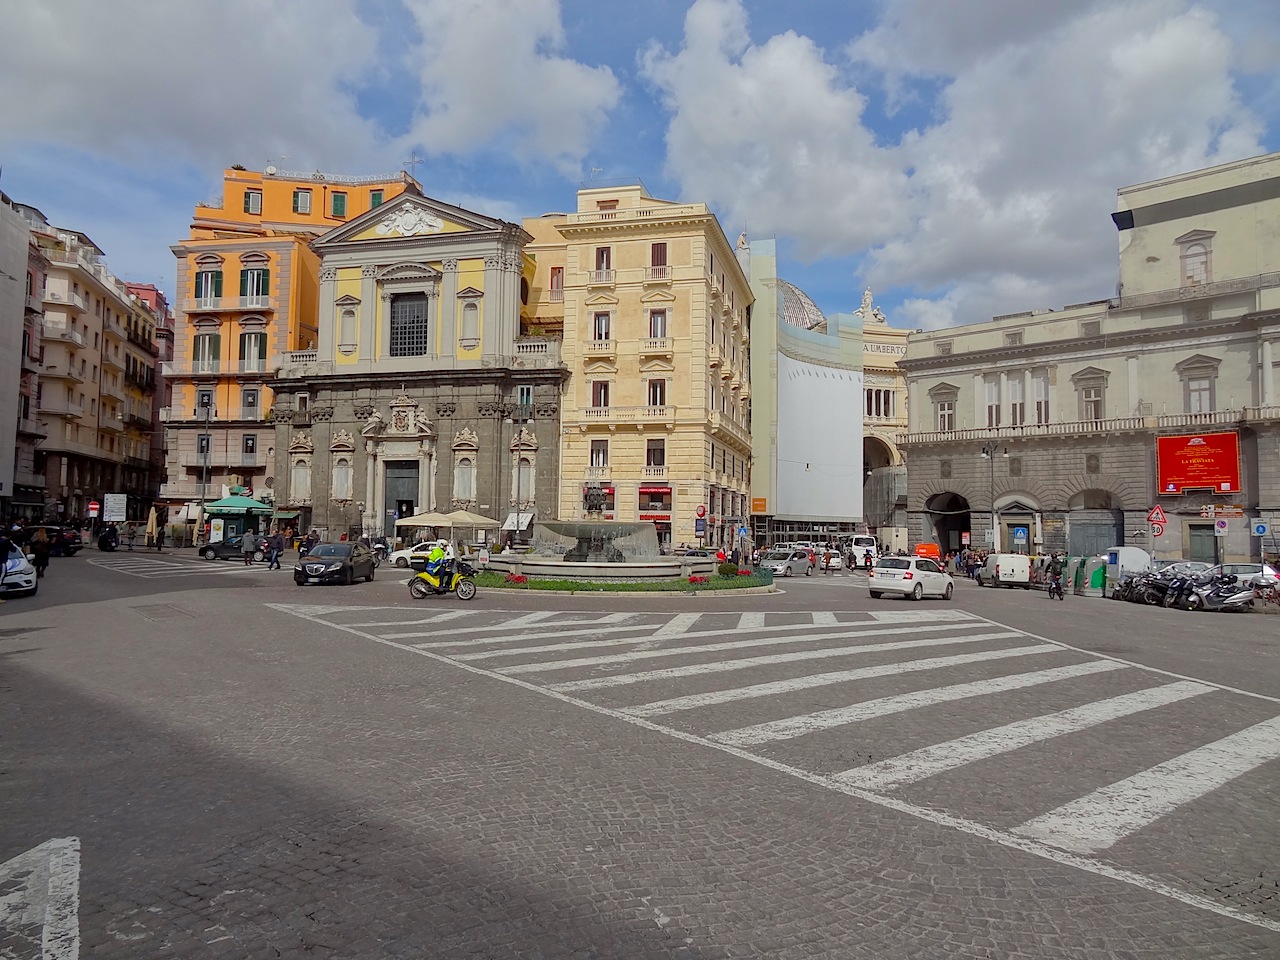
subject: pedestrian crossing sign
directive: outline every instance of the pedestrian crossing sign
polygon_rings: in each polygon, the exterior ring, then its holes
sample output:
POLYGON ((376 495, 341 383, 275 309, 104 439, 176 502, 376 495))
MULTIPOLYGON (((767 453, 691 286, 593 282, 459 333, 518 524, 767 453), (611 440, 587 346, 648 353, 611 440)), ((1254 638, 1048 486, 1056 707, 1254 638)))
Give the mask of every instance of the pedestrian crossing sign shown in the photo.
POLYGON ((1167 517, 1161 506, 1157 504, 1151 509, 1147 515, 1147 522, 1151 524, 1159 524, 1163 525, 1167 524, 1167 517))

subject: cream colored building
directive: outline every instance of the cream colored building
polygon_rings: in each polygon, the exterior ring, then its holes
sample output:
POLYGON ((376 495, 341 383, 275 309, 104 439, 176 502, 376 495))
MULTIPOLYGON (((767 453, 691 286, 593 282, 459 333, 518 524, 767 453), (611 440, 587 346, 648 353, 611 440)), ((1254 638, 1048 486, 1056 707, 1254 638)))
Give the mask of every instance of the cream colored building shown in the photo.
POLYGON ((1200 170, 1122 189, 1114 219, 1120 233, 1120 296, 1114 299, 996 317, 993 321, 911 335, 903 367, 908 378, 910 427, 903 444, 909 464, 909 504, 912 541, 937 541, 944 550, 987 545, 992 528, 1002 549, 1094 552, 1122 543, 1153 547, 1157 556, 1239 561, 1277 550, 1275 542, 1251 536, 1250 520, 1280 521, 1280 407, 1275 370, 1280 321, 1280 153, 1200 170), (1167 518, 1155 537, 1146 517, 1158 505, 1167 518))
POLYGON ((751 465, 750 286, 718 222, 704 203, 679 204, 650 197, 641 183, 579 190, 576 213, 530 218, 523 225, 533 239, 527 248, 537 262, 532 288, 531 323, 551 333, 561 323, 563 359, 570 372, 563 403, 559 503, 560 519, 584 519, 588 491, 597 485, 604 497, 606 520, 654 522, 662 544, 728 544, 747 516, 751 465))
POLYGON ((908 548, 909 535, 906 515, 907 499, 907 466, 897 440, 908 428, 908 402, 906 376, 899 366, 907 351, 908 330, 890 326, 883 312, 874 305, 871 291, 867 288, 857 315, 862 319, 864 406, 863 410, 864 488, 863 498, 864 524, 867 530, 875 534, 886 548, 893 551, 908 548))

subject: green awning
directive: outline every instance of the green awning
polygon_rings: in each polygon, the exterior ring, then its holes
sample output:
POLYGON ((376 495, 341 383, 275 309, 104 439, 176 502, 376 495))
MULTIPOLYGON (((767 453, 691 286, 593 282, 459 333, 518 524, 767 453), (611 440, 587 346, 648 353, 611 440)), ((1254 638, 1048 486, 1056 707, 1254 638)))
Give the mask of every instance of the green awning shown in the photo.
POLYGON ((300 511, 277 510, 273 514, 273 519, 295 519, 299 516, 300 511))
POLYGON ((237 514, 246 513, 269 514, 273 513, 273 507, 251 498, 243 496, 228 496, 216 501, 206 503, 204 507, 206 513, 213 514, 237 514))

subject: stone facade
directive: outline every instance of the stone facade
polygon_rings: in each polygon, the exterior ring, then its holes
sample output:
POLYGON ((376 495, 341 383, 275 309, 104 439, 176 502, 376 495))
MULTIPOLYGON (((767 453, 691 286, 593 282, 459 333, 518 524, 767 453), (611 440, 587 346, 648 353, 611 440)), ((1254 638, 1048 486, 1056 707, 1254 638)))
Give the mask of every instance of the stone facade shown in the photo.
POLYGON ((1151 548, 1158 557, 1245 561, 1277 547, 1250 535, 1248 520, 1280 520, 1280 396, 1276 392, 1275 344, 1280 341, 1280 240, 1272 226, 1280 220, 1280 154, 1123 189, 1116 221, 1121 237, 1119 298, 1000 317, 986 323, 913 334, 902 366, 908 377, 910 430, 902 439, 909 464, 910 538, 957 550, 966 540, 985 548, 994 523, 1001 549, 1090 552, 1125 543, 1151 548), (1222 446, 1195 481, 1178 488, 1165 457, 1163 474, 1156 451, 1198 444, 1201 450, 1222 446), (1158 505, 1169 519, 1157 532, 1145 518, 1158 505))

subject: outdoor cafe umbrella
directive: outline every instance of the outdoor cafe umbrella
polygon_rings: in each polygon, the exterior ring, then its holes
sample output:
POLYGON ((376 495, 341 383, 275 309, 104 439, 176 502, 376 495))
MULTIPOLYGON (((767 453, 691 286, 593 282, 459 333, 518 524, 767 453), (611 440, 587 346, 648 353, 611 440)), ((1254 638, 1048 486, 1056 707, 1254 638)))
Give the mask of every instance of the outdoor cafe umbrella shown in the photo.
POLYGON ((491 528, 496 529, 500 527, 500 522, 491 518, 464 510, 458 510, 447 515, 450 522, 454 527, 483 528, 491 528))
POLYGON ((154 545, 156 541, 156 537, 158 530, 157 509, 153 506, 150 510, 145 529, 146 542, 150 545, 154 545))
POLYGON ((395 526, 428 527, 438 528, 445 527, 451 527, 455 524, 451 517, 437 512, 427 512, 395 520, 395 526))

